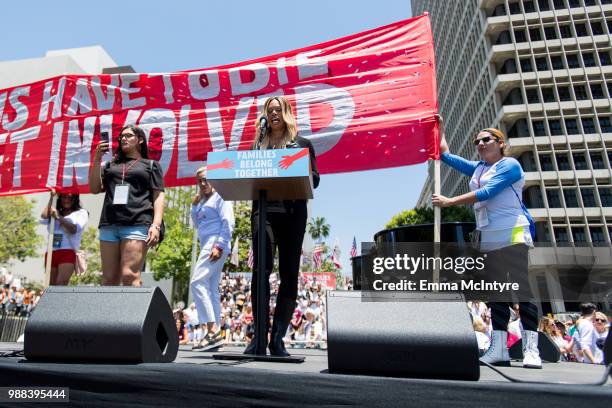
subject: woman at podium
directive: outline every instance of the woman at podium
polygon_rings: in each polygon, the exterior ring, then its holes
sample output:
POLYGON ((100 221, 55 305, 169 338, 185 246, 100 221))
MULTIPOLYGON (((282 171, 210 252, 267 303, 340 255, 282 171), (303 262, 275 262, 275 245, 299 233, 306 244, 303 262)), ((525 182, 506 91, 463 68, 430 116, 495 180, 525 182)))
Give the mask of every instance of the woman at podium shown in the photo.
MULTIPOLYGON (((284 346, 283 339, 285 335, 296 305, 299 265, 303 240, 307 221, 307 200, 285 200, 267 202, 266 241, 266 277, 272 272, 275 249, 278 247, 280 283, 274 314, 269 347, 271 355, 285 357, 290 356, 284 346)), ((308 148, 314 185, 315 189, 319 183, 319 174, 317 170, 313 145, 309 140, 299 136, 296 121, 290 104, 283 96, 267 98, 256 124, 256 139, 252 149, 308 148)), ((253 248, 258 247, 258 207, 257 202, 253 202, 251 220, 253 248)), ((251 288, 254 310, 257 306, 257 277, 260 272, 257 268, 259 255, 254 250, 254 267, 251 288)), ((269 298, 270 294, 269 281, 266 278, 266 311, 265 316, 269 316, 269 298)), ((255 354, 257 341, 253 340, 245 350, 245 354, 255 354)), ((267 339, 262 339, 264 346, 267 339)), ((253 316, 257 316, 256 309, 253 316)))

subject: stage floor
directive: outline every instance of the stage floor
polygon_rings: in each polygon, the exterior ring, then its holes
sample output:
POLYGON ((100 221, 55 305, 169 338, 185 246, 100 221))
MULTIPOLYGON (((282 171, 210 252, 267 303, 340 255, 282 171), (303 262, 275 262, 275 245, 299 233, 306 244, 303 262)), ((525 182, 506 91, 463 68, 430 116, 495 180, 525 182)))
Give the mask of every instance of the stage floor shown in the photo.
MULTIPOLYGON (((599 381, 604 371, 604 367, 575 363, 545 363, 542 370, 523 369, 518 362, 513 362, 513 367, 501 369, 504 373, 525 381, 554 382, 562 383, 557 385, 512 383, 487 367, 481 367, 480 381, 459 381, 378 377, 331 374, 327 373, 327 354, 325 350, 309 349, 290 349, 291 354, 307 357, 304 363, 294 364, 249 361, 239 362, 214 360, 211 352, 193 352, 190 346, 181 346, 176 361, 171 364, 75 364, 30 362, 21 357, 0 358, 0 387, 22 386, 69 386, 71 405, 92 406, 144 406, 157 405, 174 406, 188 404, 196 406, 317 406, 436 406, 445 405, 474 407, 483 405, 505 407, 527 405, 550 405, 580 407, 608 406, 612 392, 612 378, 603 386, 587 386, 579 384, 599 381)), ((0 352, 20 350, 23 345, 15 343, 0 343, 0 352)), ((225 347, 216 353, 240 353, 243 348, 225 347)))

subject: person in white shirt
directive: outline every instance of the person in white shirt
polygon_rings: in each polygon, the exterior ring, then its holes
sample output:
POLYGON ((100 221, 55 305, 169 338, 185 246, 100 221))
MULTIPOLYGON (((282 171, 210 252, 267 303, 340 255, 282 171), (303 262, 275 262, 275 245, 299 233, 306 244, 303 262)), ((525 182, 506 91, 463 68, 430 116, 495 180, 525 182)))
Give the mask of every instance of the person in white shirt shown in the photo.
POLYGON ((604 345, 608 335, 610 322, 607 317, 604 313, 600 312, 596 312, 593 319, 593 324, 595 329, 596 335, 596 342, 595 359, 598 364, 602 364, 604 360, 603 345, 604 345))
POLYGON ((200 192, 193 199, 191 210, 191 217, 197 232, 201 247, 200 253, 194 269, 191 285, 194 300, 201 325, 207 325, 207 335, 194 346, 194 350, 207 350, 221 345, 223 340, 220 334, 220 320, 221 308, 219 288, 224 262, 230 251, 230 243, 235 221, 232 205, 224 201, 208 182, 206 178, 206 167, 201 167, 196 173, 200 192))
POLYGON ((88 221, 89 213, 81 207, 79 195, 66 192, 60 193, 58 197, 58 209, 52 206, 53 199, 56 194, 55 190, 52 189, 48 205, 43 210, 41 214, 41 223, 49 226, 51 217, 55 218, 51 259, 51 270, 50 285, 68 285, 70 278, 75 271, 76 253, 80 248, 82 234, 88 221))
POLYGON ((580 361, 586 363, 597 364, 597 340, 598 336, 593 323, 596 312, 596 306, 591 303, 584 303, 580 305, 581 316, 576 323, 577 330, 575 335, 577 340, 577 347, 580 351, 581 358, 580 361))

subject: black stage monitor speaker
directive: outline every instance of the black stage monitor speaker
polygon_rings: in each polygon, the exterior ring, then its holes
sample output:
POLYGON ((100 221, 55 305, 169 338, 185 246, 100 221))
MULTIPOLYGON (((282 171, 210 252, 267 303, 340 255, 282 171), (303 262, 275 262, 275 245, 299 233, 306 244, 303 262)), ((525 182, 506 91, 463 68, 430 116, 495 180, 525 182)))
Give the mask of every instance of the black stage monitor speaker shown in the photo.
POLYGON ((32 360, 77 361, 98 361, 144 363, 172 362, 176 357, 178 349, 178 333, 171 309, 167 300, 159 288, 106 287, 52 287, 46 289, 26 325, 24 339, 24 352, 27 359, 32 360))
POLYGON ((465 300, 461 294, 409 293, 402 292, 392 293, 349 291, 335 291, 327 293, 328 367, 331 373, 349 373, 384 376, 478 380, 480 372, 478 346, 465 300), (362 294, 369 297, 368 301, 362 300, 362 294))

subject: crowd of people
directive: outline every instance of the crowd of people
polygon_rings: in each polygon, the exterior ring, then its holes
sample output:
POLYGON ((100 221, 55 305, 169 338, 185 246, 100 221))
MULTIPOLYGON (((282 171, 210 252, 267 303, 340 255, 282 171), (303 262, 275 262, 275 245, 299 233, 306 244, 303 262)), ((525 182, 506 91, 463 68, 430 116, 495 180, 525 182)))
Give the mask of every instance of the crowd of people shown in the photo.
MULTIPOLYGON (((603 364, 604 360, 603 348, 610 329, 610 319, 603 313, 597 310, 596 304, 588 303, 580 304, 580 314, 549 315, 541 317, 538 327, 538 332, 545 333, 558 349, 560 354, 560 361, 581 362, 591 364, 603 364)), ((491 310, 482 302, 475 301, 468 304, 480 352, 485 353, 491 346, 491 340, 493 329, 491 317, 491 310)), ((517 341, 522 340, 523 333, 519 307, 515 304, 510 308, 511 320, 508 325, 507 344, 508 348, 512 347, 517 341)))
POLYGON ((22 286, 19 280, 15 279, 11 271, 7 269, 3 268, 0 274, 0 313, 24 317, 28 317, 38 302, 42 294, 41 291, 29 290, 22 286))
MULTIPOLYGON (((292 311, 292 316, 287 329, 283 336, 283 341, 286 346, 294 348, 325 348, 326 333, 325 290, 320 283, 306 280, 300 277, 298 281, 298 292, 297 299, 292 311)), ((251 343, 255 332, 254 321, 254 315, 251 292, 251 280, 241 274, 231 275, 225 272, 219 284, 221 308, 221 319, 219 327, 222 344, 247 345, 251 343)), ((174 311, 181 344, 197 346, 207 335, 209 329, 205 321, 201 321, 196 305, 193 303, 184 309, 179 308, 174 311)), ((270 295, 271 301, 268 319, 272 325, 278 296, 279 283, 277 274, 272 274, 270 282, 270 295)))

